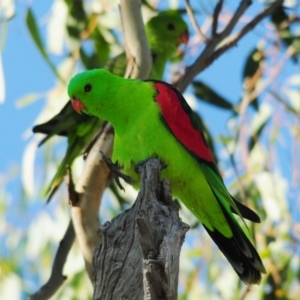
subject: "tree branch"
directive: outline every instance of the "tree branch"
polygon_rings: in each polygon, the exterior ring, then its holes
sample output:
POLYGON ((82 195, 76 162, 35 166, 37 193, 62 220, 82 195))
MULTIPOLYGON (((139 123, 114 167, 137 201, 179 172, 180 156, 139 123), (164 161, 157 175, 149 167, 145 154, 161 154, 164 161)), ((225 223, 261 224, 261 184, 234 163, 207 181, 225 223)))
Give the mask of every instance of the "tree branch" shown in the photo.
POLYGON ((267 16, 272 14, 277 8, 283 4, 283 0, 279 0, 279 1, 274 2, 267 7, 246 25, 236 34, 223 46, 214 52, 211 58, 212 62, 229 49, 236 45, 239 40, 243 37, 249 32, 254 29, 254 27, 258 24, 267 16))
POLYGON ((228 24, 223 31, 219 34, 214 36, 207 44, 205 48, 198 58, 194 63, 194 64, 187 68, 185 74, 177 81, 176 86, 179 91, 183 92, 196 76, 200 72, 211 64, 210 58, 214 52, 215 49, 221 41, 225 39, 231 32, 244 12, 252 2, 251 0, 243 0, 240 4, 238 8, 228 24))
POLYGON ((213 16, 212 33, 212 37, 216 36, 217 34, 218 25, 218 21, 221 10, 223 6, 223 0, 218 0, 218 2, 215 8, 213 16))
POLYGON ((68 227, 64 236, 61 241, 54 260, 50 277, 47 283, 41 287, 39 291, 29 297, 29 300, 44 300, 48 299, 53 296, 58 289, 63 284, 67 277, 62 274, 62 271, 67 258, 67 256, 73 244, 75 237, 74 227, 73 226, 72 221, 70 221, 68 227))
POLYGON ((177 89, 183 92, 199 73, 212 64, 212 62, 229 49, 233 46, 247 33, 252 29, 264 18, 268 16, 277 8, 283 4, 284 0, 277 0, 272 3, 267 7, 260 13, 239 32, 224 46, 215 51, 215 49, 221 41, 225 39, 231 32, 244 12, 251 3, 253 1, 247 0, 243 0, 227 26, 221 33, 208 42, 203 52, 199 56, 196 60, 191 66, 187 67, 185 72, 177 81, 174 85, 176 85, 177 89))
POLYGON ((185 0, 186 10, 192 24, 196 32, 202 41, 203 40, 206 44, 207 40, 207 39, 205 35, 202 31, 196 20, 195 16, 191 7, 190 4, 189 0, 185 0))
POLYGON ((79 199, 77 203, 73 204, 71 210, 72 218, 77 238, 85 261, 86 269, 91 278, 91 268, 94 249, 100 244, 101 240, 98 232, 100 223, 99 222, 99 209, 103 192, 107 185, 107 180, 109 173, 109 171, 102 158, 100 151, 102 151, 106 156, 111 157, 113 141, 113 130, 110 124, 105 123, 102 134, 100 135, 87 156, 83 172, 77 184, 75 189, 78 194, 79 199))
POLYGON ((151 159, 139 165, 138 169, 141 177, 141 188, 136 201, 130 209, 119 215, 110 222, 106 222, 101 228, 102 244, 95 251, 93 266, 95 271, 93 279, 94 291, 94 299, 177 299, 177 292, 180 250, 184 239, 185 234, 189 227, 180 220, 178 213, 178 208, 172 200, 167 179, 161 184, 159 180, 162 166, 158 159, 151 159))
POLYGON ((143 21, 141 13, 141 0, 121 0, 120 4, 121 10, 121 15, 125 40, 126 48, 126 55, 128 60, 128 64, 125 77, 147 79, 150 73, 152 65, 152 61, 149 46, 147 40, 143 21))

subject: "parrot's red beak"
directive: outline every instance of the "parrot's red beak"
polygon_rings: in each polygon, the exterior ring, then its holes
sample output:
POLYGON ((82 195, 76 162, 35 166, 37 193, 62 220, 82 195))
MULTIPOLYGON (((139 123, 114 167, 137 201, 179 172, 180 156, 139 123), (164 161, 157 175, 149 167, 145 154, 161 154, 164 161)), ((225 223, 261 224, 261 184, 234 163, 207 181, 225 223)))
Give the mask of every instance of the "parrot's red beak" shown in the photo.
POLYGON ((189 35, 188 31, 185 31, 179 38, 177 41, 177 45, 186 44, 187 46, 189 39, 189 35))
POLYGON ((77 113, 81 114, 82 111, 86 109, 86 106, 79 100, 75 98, 72 98, 71 101, 72 105, 74 109, 77 113))

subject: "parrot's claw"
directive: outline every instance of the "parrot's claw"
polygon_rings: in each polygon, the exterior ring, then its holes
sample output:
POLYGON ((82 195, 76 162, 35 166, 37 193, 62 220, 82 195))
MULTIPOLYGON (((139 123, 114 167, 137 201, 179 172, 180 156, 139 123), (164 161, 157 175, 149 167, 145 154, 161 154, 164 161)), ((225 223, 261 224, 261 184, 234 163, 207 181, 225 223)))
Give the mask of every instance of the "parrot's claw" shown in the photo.
POLYGON ((104 161, 106 165, 113 175, 118 186, 118 187, 124 191, 126 191, 120 182, 119 178, 122 178, 126 183, 131 184, 133 183, 133 179, 129 176, 120 171, 120 165, 119 167, 118 163, 113 163, 110 158, 109 158, 101 151, 103 161, 104 161))

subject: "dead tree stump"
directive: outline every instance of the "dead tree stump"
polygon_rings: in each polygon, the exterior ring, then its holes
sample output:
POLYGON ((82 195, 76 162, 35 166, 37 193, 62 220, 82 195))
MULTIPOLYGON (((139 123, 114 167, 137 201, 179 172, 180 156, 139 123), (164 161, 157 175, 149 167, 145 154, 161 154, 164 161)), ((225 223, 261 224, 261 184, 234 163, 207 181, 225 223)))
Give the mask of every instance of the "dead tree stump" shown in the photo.
POLYGON ((172 200, 168 180, 159 181, 162 165, 158 159, 151 159, 141 163, 138 167, 141 179, 140 191, 134 205, 128 210, 119 215, 110 222, 106 222, 100 229, 102 237, 102 243, 95 251, 93 261, 93 273, 94 299, 108 300, 125 299, 131 300, 154 299, 177 299, 177 292, 179 268, 179 256, 185 234, 190 228, 179 219, 178 208, 172 200))

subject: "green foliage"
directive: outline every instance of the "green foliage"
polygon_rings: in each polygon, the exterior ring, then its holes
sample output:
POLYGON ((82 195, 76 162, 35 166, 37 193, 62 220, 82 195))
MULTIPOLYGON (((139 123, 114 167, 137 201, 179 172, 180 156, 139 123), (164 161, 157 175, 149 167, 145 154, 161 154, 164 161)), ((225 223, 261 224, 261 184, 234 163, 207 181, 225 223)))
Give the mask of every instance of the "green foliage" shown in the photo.
POLYGON ((300 53, 300 38, 299 34, 293 34, 291 27, 291 23, 290 16, 287 9, 283 6, 280 6, 279 8, 275 10, 273 14, 271 15, 271 19, 276 29, 282 43, 293 52, 291 57, 294 63, 297 63, 298 61, 297 55, 300 53))
POLYGON ((216 106, 216 107, 232 111, 234 111, 234 106, 226 99, 213 90, 213 89, 204 83, 200 81, 196 81, 192 83, 195 91, 195 94, 198 99, 208 103, 216 106))
MULTIPOLYGON (((243 72, 243 79, 244 83, 243 85, 245 94, 249 95, 253 92, 254 92, 260 81, 262 74, 263 67, 263 63, 265 58, 263 51, 259 48, 255 47, 249 54, 246 60, 246 61, 243 72)), ((259 105, 257 97, 253 97, 253 99, 251 99, 251 104, 257 111, 259 105)))
POLYGON ((51 61, 47 53, 44 45, 42 41, 40 32, 36 23, 35 18, 30 8, 27 11, 26 18, 26 22, 30 33, 38 49, 49 66, 56 76, 63 81, 57 70, 55 66, 51 61))

